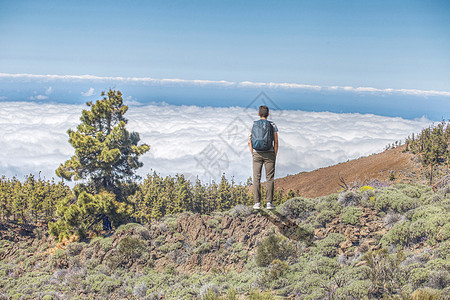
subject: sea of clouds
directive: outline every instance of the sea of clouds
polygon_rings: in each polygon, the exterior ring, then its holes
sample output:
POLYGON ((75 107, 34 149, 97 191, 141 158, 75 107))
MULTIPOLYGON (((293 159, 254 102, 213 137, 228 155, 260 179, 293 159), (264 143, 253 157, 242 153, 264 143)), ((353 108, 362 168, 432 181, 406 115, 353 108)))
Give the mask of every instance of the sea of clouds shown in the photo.
MULTIPOLYGON (((154 171, 164 176, 168 175, 183 174, 192 179, 198 176, 204 182, 217 181, 224 172, 227 178, 233 177, 236 182, 245 182, 251 175, 251 156, 247 146, 247 138, 252 122, 258 118, 256 110, 239 107, 214 107, 180 106, 161 104, 131 105, 126 115, 129 121, 127 126, 130 131, 140 132, 141 141, 150 145, 152 149, 141 158, 145 166, 137 172, 143 176, 154 171)), ((410 134, 430 125, 431 121, 425 118, 411 120, 373 115, 352 113, 344 114, 325 112, 308 112, 296 110, 273 111, 269 119, 275 122, 279 130, 279 151, 277 159, 276 172, 277 178, 312 170, 383 151, 386 145, 397 140, 402 140, 410 134)), ((68 142, 67 130, 76 128, 85 105, 56 104, 25 102, 0 102, 0 175, 22 178, 31 173, 49 179, 55 176, 55 169, 74 154, 74 150, 68 142)))

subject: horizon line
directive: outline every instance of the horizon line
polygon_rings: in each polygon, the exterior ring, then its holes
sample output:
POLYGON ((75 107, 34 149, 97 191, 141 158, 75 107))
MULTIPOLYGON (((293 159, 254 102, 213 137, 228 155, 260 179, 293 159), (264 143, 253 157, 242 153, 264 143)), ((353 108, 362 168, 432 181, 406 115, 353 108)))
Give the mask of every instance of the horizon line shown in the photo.
POLYGON ((261 88, 284 89, 298 89, 320 91, 340 91, 358 93, 400 94, 418 96, 439 96, 450 97, 450 91, 427 90, 417 89, 389 88, 379 88, 363 86, 362 87, 344 86, 325 86, 295 83, 263 82, 241 81, 211 80, 197 79, 162 78, 142 77, 101 76, 87 74, 83 75, 69 75, 47 74, 13 73, 0 73, 0 79, 7 78, 17 79, 21 78, 26 79, 61 80, 80 80, 103 81, 113 81, 156 84, 165 85, 175 84, 201 86, 217 86, 243 88, 261 88))

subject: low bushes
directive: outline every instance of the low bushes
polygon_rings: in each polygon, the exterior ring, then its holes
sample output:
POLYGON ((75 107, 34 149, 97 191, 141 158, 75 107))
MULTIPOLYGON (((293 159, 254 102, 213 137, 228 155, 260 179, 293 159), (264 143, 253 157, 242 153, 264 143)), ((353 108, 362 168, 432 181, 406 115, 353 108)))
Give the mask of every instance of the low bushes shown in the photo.
POLYGON ((267 266, 273 261, 277 259, 282 261, 286 260, 295 253, 295 249, 291 242, 285 237, 272 234, 266 238, 261 241, 257 249, 256 257, 256 261, 257 265, 262 267, 267 266))
POLYGON ((356 207, 348 206, 343 209, 341 215, 341 219, 343 223, 352 225, 356 225, 358 222, 359 217, 362 215, 362 212, 360 208, 356 207))
POLYGON ((313 200, 300 197, 294 197, 284 202, 281 206, 280 210, 280 214, 286 217, 293 219, 305 219, 315 207, 315 203, 313 200))
POLYGON ((341 234, 337 233, 331 233, 327 235, 327 237, 317 242, 316 243, 317 248, 314 250, 324 256, 333 257, 337 256, 337 249, 339 248, 339 244, 344 241, 346 240, 345 236, 341 234))
POLYGON ((117 247, 118 253, 126 259, 126 260, 138 258, 142 253, 146 246, 144 242, 141 240, 135 237, 127 236, 120 241, 117 247))

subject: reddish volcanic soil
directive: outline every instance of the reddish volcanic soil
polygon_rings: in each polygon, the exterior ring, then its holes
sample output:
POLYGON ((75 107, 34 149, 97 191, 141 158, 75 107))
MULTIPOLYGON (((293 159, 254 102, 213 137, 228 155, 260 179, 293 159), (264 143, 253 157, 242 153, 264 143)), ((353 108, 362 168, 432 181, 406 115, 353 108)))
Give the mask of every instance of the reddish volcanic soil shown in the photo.
POLYGON ((319 169, 314 171, 301 173, 274 180, 276 190, 282 189, 285 191, 293 190, 294 191, 299 190, 301 196, 314 198, 334 193, 341 189, 341 185, 340 176, 349 185, 356 182, 362 184, 375 180, 383 182, 389 182, 391 172, 394 172, 395 178, 395 182, 404 181, 417 180, 420 173, 420 164, 414 161, 414 155, 407 153, 402 153, 404 146, 400 146, 395 149, 387 150, 381 153, 361 158, 332 166, 319 169))

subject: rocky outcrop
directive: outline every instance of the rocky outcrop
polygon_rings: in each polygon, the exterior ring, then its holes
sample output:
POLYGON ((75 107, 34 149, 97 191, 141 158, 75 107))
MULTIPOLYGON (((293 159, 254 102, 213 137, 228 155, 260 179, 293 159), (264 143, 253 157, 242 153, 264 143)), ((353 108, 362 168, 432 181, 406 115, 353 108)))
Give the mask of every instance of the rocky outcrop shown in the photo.
POLYGON ((344 224, 339 217, 334 218, 331 222, 327 224, 325 228, 316 229, 314 232, 316 238, 321 239, 326 237, 330 233, 339 233, 345 236, 346 240, 340 243, 338 253, 347 256, 353 256, 359 253, 363 253, 369 250, 374 250, 380 247, 378 243, 380 237, 386 234, 387 230, 382 220, 378 214, 378 212, 369 208, 360 207, 362 214, 359 218, 358 225, 352 226, 354 225, 344 224))
POLYGON ((243 269, 248 258, 253 256, 258 241, 272 232, 274 227, 267 218, 252 214, 242 218, 227 215, 205 216, 184 213, 177 218, 177 226, 174 231, 164 230, 164 226, 158 223, 150 227, 154 229, 152 233, 153 238, 165 237, 162 244, 164 248, 153 243, 151 256, 154 260, 154 266, 158 269, 163 269, 169 265, 176 265, 180 271, 195 271, 199 269, 205 271, 234 269, 239 271, 243 269))

